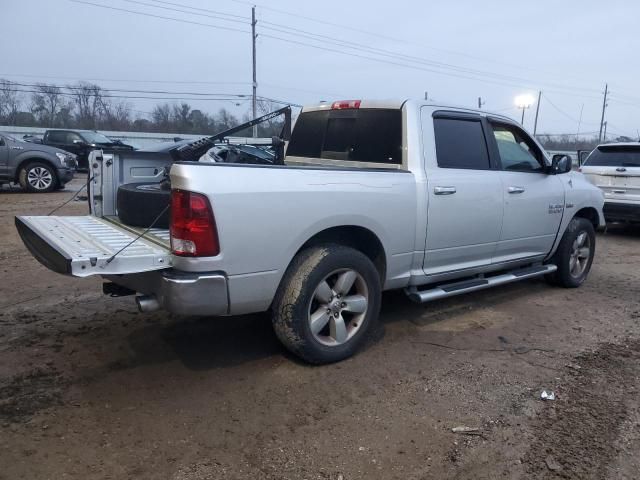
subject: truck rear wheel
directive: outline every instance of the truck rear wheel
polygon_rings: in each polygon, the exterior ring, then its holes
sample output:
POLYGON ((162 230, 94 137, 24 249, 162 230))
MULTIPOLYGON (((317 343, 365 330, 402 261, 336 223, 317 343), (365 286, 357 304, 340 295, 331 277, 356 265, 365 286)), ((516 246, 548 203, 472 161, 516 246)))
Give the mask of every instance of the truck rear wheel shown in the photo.
POLYGON ((286 348, 309 363, 322 364, 339 361, 353 355, 364 343, 377 322, 380 308, 381 287, 379 274, 370 259, 357 250, 339 245, 329 244, 310 248, 299 253, 287 271, 273 305, 273 323, 276 335, 286 348))
POLYGON ((591 222, 585 218, 575 217, 570 222, 560 242, 557 250, 550 262, 558 267, 557 271, 547 277, 547 279, 550 283, 568 288, 574 288, 578 287, 586 280, 592 264, 595 252, 595 231, 591 222))
POLYGON ((41 193, 50 192, 57 188, 58 182, 56 174, 53 168, 47 163, 35 161, 31 161, 22 168, 19 173, 19 182, 22 188, 31 193, 41 193))

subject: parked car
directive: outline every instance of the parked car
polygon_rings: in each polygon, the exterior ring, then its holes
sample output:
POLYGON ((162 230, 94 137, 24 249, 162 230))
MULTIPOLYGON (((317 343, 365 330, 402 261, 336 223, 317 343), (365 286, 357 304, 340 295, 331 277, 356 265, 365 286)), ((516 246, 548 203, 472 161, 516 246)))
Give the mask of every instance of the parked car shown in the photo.
POLYGON ((71 130, 54 129, 50 130, 46 130, 41 140, 34 137, 25 138, 26 141, 52 146, 74 154, 78 163, 78 169, 83 170, 88 170, 88 156, 90 152, 97 149, 108 150, 132 150, 135 148, 123 143, 119 140, 113 140, 95 131, 87 130, 71 130))
POLYGON ((285 347, 312 364, 342 360, 360 349, 378 319, 382 290, 403 289, 413 301, 424 302, 540 276, 561 287, 578 287, 586 280, 595 254, 595 229, 604 226, 602 193, 572 168, 567 156, 547 157, 539 143, 510 118, 481 111, 432 105, 424 101, 344 101, 303 108, 295 125, 283 165, 254 165, 180 160, 172 165, 150 156, 144 161, 124 153, 91 153, 92 174, 97 180, 90 185, 90 217, 17 217, 16 226, 26 246, 36 258, 53 271, 79 277, 98 275, 105 279, 104 293, 135 296, 140 311, 163 309, 182 315, 233 315, 270 310, 276 334, 285 347), (157 182, 166 166, 170 166, 170 224, 168 230, 149 227, 140 234, 117 219, 116 198, 122 184, 157 182))
POLYGON ((581 166, 581 171, 590 181, 604 192, 605 201, 604 208, 604 214, 607 222, 619 222, 636 223, 640 222, 640 143, 610 143, 600 145, 592 151, 581 166))
POLYGON ((6 134, 0 134, 0 183, 19 183, 22 188, 30 192, 48 192, 56 189, 60 189, 73 178, 74 173, 77 163, 74 155, 59 149, 48 146, 24 142, 6 134))

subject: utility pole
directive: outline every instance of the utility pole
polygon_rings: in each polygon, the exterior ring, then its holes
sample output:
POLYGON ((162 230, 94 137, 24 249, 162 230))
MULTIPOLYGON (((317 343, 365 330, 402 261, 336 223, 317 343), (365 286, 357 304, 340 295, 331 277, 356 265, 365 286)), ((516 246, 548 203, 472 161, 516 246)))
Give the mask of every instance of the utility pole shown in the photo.
POLYGON ((535 119, 534 122, 534 129, 533 133, 534 137, 536 136, 539 113, 542 91, 539 91, 538 99, 536 109, 535 119))
POLYGON ((583 115, 584 103, 582 103, 580 113, 577 131, 576 136, 576 144, 579 140, 580 131, 583 115))
POLYGON ((605 124, 604 117, 605 119, 605 111, 607 106, 608 84, 605 84, 604 98, 603 103, 601 121, 600 126, 599 139, 599 143, 600 141, 601 143, 602 139, 603 128, 605 124))
POLYGON ((482 106, 487 102, 483 102, 481 97, 478 97, 478 109, 482 109, 482 106))
POLYGON ((606 144, 607 130, 607 121, 604 121, 604 133, 603 135, 604 139, 603 139, 606 144))
POLYGON ((426 102, 427 101, 429 100, 428 94, 428 91, 425 91, 424 97, 426 102))
MULTIPOLYGON (((256 18, 255 11, 256 7, 254 5, 252 8, 252 52, 253 74, 252 101, 252 109, 253 119, 257 118, 257 84, 256 61, 256 41, 257 37, 256 32, 256 18)), ((257 125, 253 125, 253 137, 257 139, 258 129, 257 125)))

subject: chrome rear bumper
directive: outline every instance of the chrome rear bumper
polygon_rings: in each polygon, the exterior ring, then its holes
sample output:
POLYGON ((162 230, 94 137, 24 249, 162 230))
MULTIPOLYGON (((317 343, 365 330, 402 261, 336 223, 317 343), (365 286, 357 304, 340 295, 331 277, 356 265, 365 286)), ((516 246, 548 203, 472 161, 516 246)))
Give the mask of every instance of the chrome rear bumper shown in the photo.
POLYGON ((191 273, 170 269, 159 272, 153 272, 137 275, 129 275, 105 276, 105 278, 117 284, 135 291, 141 294, 136 297, 136 302, 140 310, 146 312, 162 309, 179 315, 200 316, 215 316, 229 314, 229 300, 227 280, 226 276, 221 272, 191 273))

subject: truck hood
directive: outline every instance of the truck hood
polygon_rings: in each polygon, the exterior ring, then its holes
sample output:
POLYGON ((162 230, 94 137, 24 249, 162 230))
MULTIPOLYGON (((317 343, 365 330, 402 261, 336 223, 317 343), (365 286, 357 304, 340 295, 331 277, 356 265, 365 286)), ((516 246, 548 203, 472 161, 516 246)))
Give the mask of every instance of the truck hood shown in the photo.
POLYGON ((71 153, 58 148, 42 144, 38 144, 29 142, 14 142, 16 146, 21 147, 25 151, 34 151, 46 153, 53 155, 56 153, 62 153, 66 155, 76 156, 71 153))

